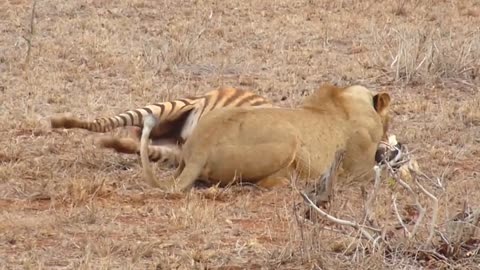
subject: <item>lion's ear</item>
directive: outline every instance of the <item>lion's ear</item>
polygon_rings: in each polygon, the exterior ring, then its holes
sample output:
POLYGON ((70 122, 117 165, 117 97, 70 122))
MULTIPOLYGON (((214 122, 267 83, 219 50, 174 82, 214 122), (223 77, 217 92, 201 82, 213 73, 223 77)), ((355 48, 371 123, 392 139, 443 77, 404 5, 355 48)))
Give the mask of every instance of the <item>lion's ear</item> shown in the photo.
POLYGON ((390 103, 391 99, 389 94, 385 92, 383 92, 376 94, 373 98, 373 104, 375 109, 378 113, 382 113, 385 109, 387 109, 390 103))

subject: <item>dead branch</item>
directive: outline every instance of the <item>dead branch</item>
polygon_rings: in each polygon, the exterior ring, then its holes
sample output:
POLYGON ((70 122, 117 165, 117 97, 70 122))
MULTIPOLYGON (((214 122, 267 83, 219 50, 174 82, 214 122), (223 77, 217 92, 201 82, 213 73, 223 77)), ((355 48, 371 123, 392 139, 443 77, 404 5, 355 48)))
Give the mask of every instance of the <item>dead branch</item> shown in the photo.
POLYGON ((380 186, 381 181, 381 177, 380 176, 382 168, 379 166, 375 165, 373 169, 374 169, 375 173, 375 178, 374 187, 372 192, 368 198, 366 203, 365 206, 365 219, 370 221, 372 218, 372 211, 373 203, 376 199, 377 194, 380 186))
POLYGON ((413 190, 407 183, 400 178, 397 172, 393 169, 391 165, 387 161, 386 166, 388 167, 390 174, 397 183, 398 183, 410 193, 413 197, 415 201, 415 203, 419 211, 419 216, 415 224, 414 228, 410 234, 409 239, 413 238, 416 234, 417 233, 421 223, 422 222, 426 212, 425 208, 420 203, 418 194, 415 192, 413 190))
POLYGON ((28 38, 24 37, 25 41, 26 40, 28 45, 27 50, 27 54, 25 60, 25 67, 29 65, 30 59, 31 49, 32 45, 32 41, 34 33, 34 21, 36 5, 36 0, 34 0, 32 4, 32 8, 30 20, 30 27, 29 36, 28 38))
POLYGON ((446 244, 455 246, 460 245, 470 240, 474 237, 480 218, 480 209, 473 210, 466 210, 465 207, 462 212, 456 215, 445 223, 446 231, 443 233, 438 230, 435 230, 446 244))
POLYGON ((418 179, 415 179, 415 181, 422 191, 423 192, 433 201, 433 208, 432 219, 430 225, 430 232, 429 237, 428 237, 426 242, 426 246, 428 246, 431 244, 431 240, 433 239, 436 223, 438 216, 438 199, 431 193, 424 188, 418 181, 418 179))
POLYGON ((321 209, 317 207, 313 201, 311 201, 307 194, 303 193, 305 192, 300 192, 300 194, 305 202, 311 207, 317 211, 320 215, 330 221, 340 225, 347 226, 351 227, 357 230, 365 237, 373 243, 377 247, 378 247, 378 243, 377 241, 380 236, 375 237, 367 231, 367 229, 373 231, 377 233, 381 233, 381 230, 374 228, 361 225, 355 222, 353 222, 337 218, 332 216, 325 212, 321 209))
MULTIPOLYGON (((364 221, 371 221, 373 214, 373 210, 376 199, 381 183, 381 175, 382 169, 386 168, 389 175, 404 189, 415 202, 418 214, 412 230, 409 230, 401 215, 397 202, 397 196, 392 194, 392 200, 394 213, 406 234, 407 238, 410 240, 416 237, 425 218, 426 214, 426 208, 420 202, 421 193, 425 194, 432 202, 433 213, 430 221, 428 225, 428 236, 423 244, 423 248, 431 249, 433 238, 437 229, 439 202, 438 198, 431 192, 424 187, 420 181, 420 176, 424 180, 430 180, 437 188, 444 189, 443 183, 438 180, 435 182, 419 170, 417 164, 406 147, 399 147, 389 148, 399 152, 388 160, 384 157, 383 162, 373 167, 375 174, 374 185, 371 192, 368 197, 365 206, 364 221), (417 187, 412 188, 411 184, 407 183, 408 180, 414 181, 417 187), (407 180, 403 180, 404 175, 409 177, 407 180), (401 173, 400 168, 405 169, 401 173)), ((323 218, 338 225, 351 227, 360 235, 370 241, 375 248, 382 246, 389 248, 391 243, 385 238, 386 230, 381 230, 374 226, 365 225, 354 220, 352 221, 338 218, 329 214, 317 206, 305 192, 299 192, 305 202, 311 209, 316 211, 323 218)), ((476 220, 480 219, 480 210, 477 210, 476 220)), ((432 254, 436 250, 425 252, 432 254)), ((446 240, 445 236, 441 235, 445 242, 446 240)), ((324 184, 329 182, 324 181, 324 184)))
POLYGON ((408 238, 412 237, 410 232, 407 228, 398 210, 397 204, 396 201, 396 196, 394 195, 392 195, 392 198, 394 210, 397 218, 404 230, 407 234, 408 238))

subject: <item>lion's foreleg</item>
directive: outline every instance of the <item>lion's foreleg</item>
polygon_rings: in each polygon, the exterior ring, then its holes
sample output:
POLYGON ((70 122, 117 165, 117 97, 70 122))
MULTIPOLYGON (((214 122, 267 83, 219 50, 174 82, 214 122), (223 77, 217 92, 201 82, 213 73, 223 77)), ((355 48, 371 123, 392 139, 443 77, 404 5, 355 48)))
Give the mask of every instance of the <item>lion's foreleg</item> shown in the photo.
POLYGON ((209 155, 208 171, 214 180, 222 182, 224 184, 230 183, 232 178, 240 181, 253 183, 264 188, 271 188, 277 186, 289 185, 288 170, 295 159, 299 142, 295 136, 290 134, 284 134, 284 138, 280 141, 269 142, 256 144, 247 144, 227 145, 217 146, 209 155))
POLYGON ((338 150, 335 154, 334 160, 330 166, 325 173, 320 176, 319 180, 315 183, 315 187, 308 193, 310 198, 315 202, 317 206, 323 205, 330 201, 331 199, 333 187, 334 184, 338 175, 339 168, 340 168, 342 163, 345 156, 345 150, 338 150))

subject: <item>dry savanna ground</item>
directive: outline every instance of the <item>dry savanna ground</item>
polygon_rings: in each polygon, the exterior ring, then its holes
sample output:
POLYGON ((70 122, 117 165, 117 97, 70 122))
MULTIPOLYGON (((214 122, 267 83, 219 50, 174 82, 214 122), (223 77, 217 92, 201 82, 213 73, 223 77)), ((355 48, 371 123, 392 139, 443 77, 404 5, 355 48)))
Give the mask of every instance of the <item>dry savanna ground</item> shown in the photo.
MULTIPOLYGON (((19 0, 2 0, 0 7, 0 269, 352 269, 479 268, 479 231, 464 235, 462 242, 455 242, 449 225, 454 218, 459 222, 480 208, 480 2, 473 0, 297 1, 208 1, 89 0, 69 1, 47 0, 35 1, 19 0), (376 90, 386 90, 394 97, 392 131, 412 152, 424 175, 417 180, 439 201, 438 215, 431 244, 426 246, 433 212, 433 201, 409 181, 426 213, 415 237, 408 238, 412 225, 399 226, 395 207, 406 224, 408 219, 417 220, 419 212, 413 196, 392 177, 383 177, 374 210, 374 224, 385 232, 378 246, 363 238, 359 230, 322 220, 312 221, 301 218, 303 202, 297 191, 287 188, 266 191, 251 187, 232 187, 224 189, 195 188, 190 194, 165 194, 150 187, 143 181, 138 156, 122 155, 95 146, 94 139, 99 135, 81 130, 51 130, 48 117, 60 113, 72 113, 88 119, 106 116, 153 102, 202 93, 220 86, 231 86, 255 91, 282 106, 297 106, 303 97, 325 82, 345 85, 358 83, 376 90)), ((358 185, 339 184, 335 189, 335 197, 328 211, 338 217, 363 224, 360 218, 364 205, 364 194, 358 185)), ((172 172, 159 166, 156 170, 160 178, 172 172)))

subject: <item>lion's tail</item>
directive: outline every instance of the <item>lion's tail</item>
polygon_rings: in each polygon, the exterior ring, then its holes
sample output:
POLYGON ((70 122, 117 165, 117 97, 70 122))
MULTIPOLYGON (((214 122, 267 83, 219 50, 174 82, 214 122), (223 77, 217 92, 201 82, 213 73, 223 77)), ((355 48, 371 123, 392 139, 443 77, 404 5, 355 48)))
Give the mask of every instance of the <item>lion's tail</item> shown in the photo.
MULTIPOLYGON (((144 175, 147 181, 151 186, 163 189, 170 189, 174 186, 169 186, 171 182, 169 181, 158 181, 154 176, 150 161, 148 145, 150 134, 157 123, 157 119, 152 114, 146 116, 143 123, 144 126, 140 141, 140 154, 144 175)), ((184 191, 190 188, 201 173, 207 160, 206 156, 201 156, 196 158, 195 162, 188 163, 186 166, 182 160, 179 168, 181 172, 178 178, 178 183, 176 183, 176 190, 184 191)))
POLYGON ((150 185, 156 187, 160 187, 160 184, 154 177, 149 158, 148 144, 151 131, 156 126, 157 120, 151 113, 144 118, 143 124, 144 126, 142 132, 140 143, 140 151, 141 161, 145 178, 150 185))

